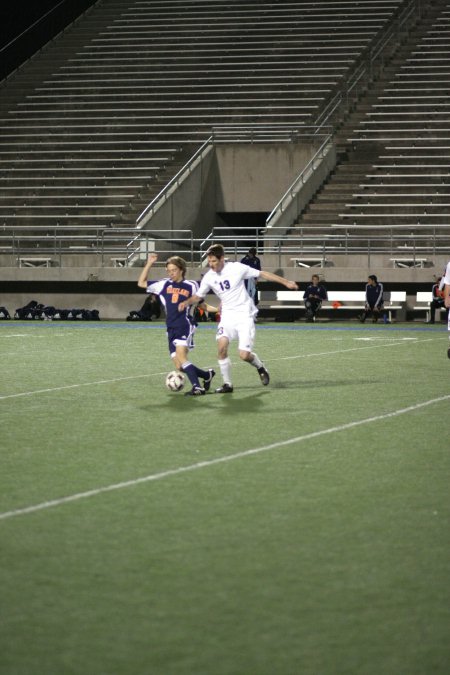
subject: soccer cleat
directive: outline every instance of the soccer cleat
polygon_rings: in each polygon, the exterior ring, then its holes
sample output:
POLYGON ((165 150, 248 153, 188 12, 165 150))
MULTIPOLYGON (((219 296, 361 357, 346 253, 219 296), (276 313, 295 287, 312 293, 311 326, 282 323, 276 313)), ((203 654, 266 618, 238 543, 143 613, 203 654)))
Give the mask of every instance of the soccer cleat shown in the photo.
POLYGON ((215 393, 232 393, 233 391, 233 387, 231 384, 225 383, 220 387, 215 389, 215 393))
POLYGON ((450 348, 448 348, 447 353, 448 358, 450 359, 450 348))
POLYGON ((206 392, 208 392, 210 388, 212 380, 215 375, 215 371, 211 368, 209 369, 208 370, 209 376, 203 380, 203 385, 206 392))
POLYGON ((201 396, 206 394, 204 393, 206 393, 204 388, 198 386, 194 386, 192 389, 184 394, 186 396, 201 396))
POLYGON ((257 369, 262 383, 265 387, 268 385, 270 381, 270 377, 268 372, 264 366, 261 367, 257 369))

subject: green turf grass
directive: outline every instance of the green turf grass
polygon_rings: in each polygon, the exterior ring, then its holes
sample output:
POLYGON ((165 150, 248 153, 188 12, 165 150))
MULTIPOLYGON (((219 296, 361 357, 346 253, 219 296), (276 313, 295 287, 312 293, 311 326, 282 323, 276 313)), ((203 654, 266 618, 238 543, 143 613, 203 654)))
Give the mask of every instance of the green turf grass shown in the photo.
MULTIPOLYGON (((163 325, 7 323, 0 326, 2 356, 0 485, 1 599, 0 673, 7 675, 335 675, 448 673, 450 616, 449 473, 450 433, 447 426, 450 394, 446 331, 437 327, 326 325, 259 325, 256 349, 271 372, 271 386, 262 388, 256 370, 237 362, 235 344, 232 349, 235 393, 191 398, 166 391, 163 378, 171 368, 163 325), (57 500, 93 490, 93 494, 63 504, 57 500), (34 512, 19 511, 52 500, 56 502, 34 512), (120 484, 154 476, 142 483, 120 484)), ((204 366, 216 365, 213 325, 200 326, 193 361, 204 366)))

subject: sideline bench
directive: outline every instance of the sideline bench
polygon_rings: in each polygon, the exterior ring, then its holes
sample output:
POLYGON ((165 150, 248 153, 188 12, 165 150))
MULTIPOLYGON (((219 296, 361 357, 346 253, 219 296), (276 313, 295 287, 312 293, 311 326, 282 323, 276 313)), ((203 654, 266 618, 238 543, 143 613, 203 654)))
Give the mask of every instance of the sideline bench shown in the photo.
POLYGON ((428 258, 400 258, 396 257, 394 258, 390 258, 390 260, 393 264, 394 267, 399 268, 424 268, 428 262, 428 258))
POLYGON ((289 259, 294 263, 295 267, 309 268, 314 267, 324 267, 328 264, 328 259, 323 256, 317 256, 305 257, 297 257, 289 259))
MULTIPOLYGON (((260 305, 271 300, 276 300, 276 304, 269 304, 268 309, 279 315, 286 314, 292 318, 294 310, 298 318, 299 313, 305 309, 303 297, 304 291, 283 291, 270 292, 260 291, 260 305)), ((336 313, 344 310, 360 312, 365 308, 365 291, 347 291, 328 291, 328 300, 323 302, 320 311, 321 314, 330 311, 336 313), (336 306, 332 303, 340 303, 336 306)), ((393 291, 384 293, 384 312, 387 316, 388 320, 392 322, 392 313, 402 309, 406 300, 406 291, 393 291)))
POLYGON ((113 267, 126 267, 127 265, 127 261, 126 257, 121 256, 123 257, 111 257, 110 260, 112 264, 113 267))
MULTIPOLYGON (((425 319, 426 322, 429 322, 431 317, 430 307, 429 306, 432 300, 432 291, 424 291, 426 292, 419 291, 416 295, 416 304, 413 308, 413 311, 417 312, 424 311, 426 312, 425 319)), ((446 308, 444 306, 437 311, 446 313, 446 308)))
POLYGON ((19 257, 18 259, 19 267, 47 267, 47 268, 52 266, 52 258, 48 257, 36 257, 19 257))

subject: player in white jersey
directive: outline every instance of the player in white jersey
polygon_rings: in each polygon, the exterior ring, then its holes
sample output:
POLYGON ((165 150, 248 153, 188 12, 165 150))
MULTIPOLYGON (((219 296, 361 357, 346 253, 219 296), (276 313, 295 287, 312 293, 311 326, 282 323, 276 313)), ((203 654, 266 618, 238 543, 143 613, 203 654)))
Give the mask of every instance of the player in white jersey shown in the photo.
POLYGON ((229 262, 225 260, 224 248, 221 244, 211 245, 207 253, 209 270, 202 279, 198 292, 188 299, 179 304, 179 310, 183 311, 188 305, 203 302, 210 290, 217 295, 221 302, 221 317, 217 332, 218 360, 224 384, 216 390, 216 393, 233 393, 233 386, 231 376, 231 362, 228 355, 228 348, 231 341, 237 339, 240 358, 256 368, 258 372, 263 385, 268 385, 270 380, 269 373, 253 349, 255 334, 255 320, 257 309, 245 286, 245 280, 252 278, 261 278, 279 283, 292 290, 298 289, 297 284, 272 273, 252 268, 239 262, 229 262))
MULTIPOLYGON (((441 282, 443 284, 444 296, 444 301, 445 307, 450 308, 450 260, 447 264, 445 272, 441 282)), ((448 320, 449 340, 450 338, 450 311, 448 314, 448 320)), ((447 351, 448 358, 450 358, 450 346, 447 351)))

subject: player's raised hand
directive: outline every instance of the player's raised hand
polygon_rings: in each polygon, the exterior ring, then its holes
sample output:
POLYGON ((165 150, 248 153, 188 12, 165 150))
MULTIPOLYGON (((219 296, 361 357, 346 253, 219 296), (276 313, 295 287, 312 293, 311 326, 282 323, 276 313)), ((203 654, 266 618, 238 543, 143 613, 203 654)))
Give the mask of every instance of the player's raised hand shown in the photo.
POLYGON ((152 253, 148 255, 147 264, 150 265, 157 261, 158 257, 156 253, 152 253))
POLYGON ((289 280, 287 280, 286 283, 287 288, 288 288, 291 290, 298 290, 298 286, 297 283, 289 280))

